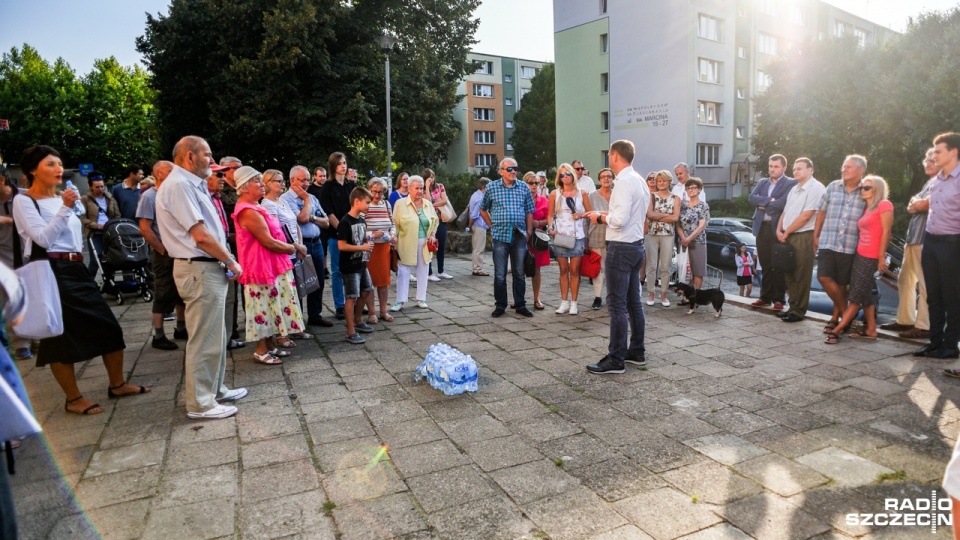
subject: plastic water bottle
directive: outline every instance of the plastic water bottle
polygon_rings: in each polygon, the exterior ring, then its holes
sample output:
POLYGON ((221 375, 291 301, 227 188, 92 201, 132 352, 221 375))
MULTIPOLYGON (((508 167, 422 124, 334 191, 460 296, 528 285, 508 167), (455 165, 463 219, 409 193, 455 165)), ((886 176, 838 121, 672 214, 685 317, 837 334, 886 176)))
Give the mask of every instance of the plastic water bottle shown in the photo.
MULTIPOLYGON (((368 262, 370 258, 370 252, 368 251, 363 251, 362 254, 362 261, 364 262, 368 262)), ((366 236, 367 242, 367 243, 372 242, 373 242, 373 234, 372 232, 368 232, 366 236)))
MULTIPOLYGON (((84 206, 80 200, 78 199, 74 204, 73 212, 79 217, 86 215, 86 211, 84 206)), ((65 185, 67 189, 69 189, 77 193, 78 197, 80 194, 78 188, 73 184, 72 180, 67 180, 65 185)))

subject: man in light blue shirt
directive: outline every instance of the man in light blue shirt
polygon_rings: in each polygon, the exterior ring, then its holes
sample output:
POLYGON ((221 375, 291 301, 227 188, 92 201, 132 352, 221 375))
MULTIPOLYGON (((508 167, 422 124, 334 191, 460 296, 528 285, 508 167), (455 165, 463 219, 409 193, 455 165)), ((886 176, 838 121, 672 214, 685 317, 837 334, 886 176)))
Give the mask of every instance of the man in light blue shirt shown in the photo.
MULTIPOLYGON (((280 196, 280 202, 286 204, 297 216, 297 220, 300 225, 304 243, 318 273, 324 272, 324 251, 321 236, 321 229, 330 226, 326 214, 321 207, 318 198, 307 191, 311 182, 309 170, 301 165, 296 165, 289 172, 290 188, 280 196)), ((324 289, 324 279, 318 279, 320 288, 307 296, 307 325, 331 327, 332 322, 322 318, 322 296, 324 289)))
POLYGON ((472 233, 472 250, 473 276, 489 276, 489 274, 483 270, 483 262, 481 256, 485 249, 486 245, 487 232, 489 228, 480 215, 480 205, 482 201, 486 187, 490 180, 484 177, 478 181, 478 187, 477 191, 473 193, 469 201, 469 223, 472 233))

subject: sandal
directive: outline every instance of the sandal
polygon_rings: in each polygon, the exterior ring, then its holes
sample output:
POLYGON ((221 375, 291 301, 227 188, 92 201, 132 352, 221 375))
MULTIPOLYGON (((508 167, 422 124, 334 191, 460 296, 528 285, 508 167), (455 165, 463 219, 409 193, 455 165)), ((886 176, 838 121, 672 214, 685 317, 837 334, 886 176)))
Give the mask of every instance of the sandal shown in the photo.
POLYGON ((275 343, 280 347, 285 348, 294 348, 298 345, 288 337, 281 336, 274 339, 275 343))
POLYGON ((314 335, 306 332, 299 332, 297 333, 289 334, 288 338, 289 337, 293 339, 304 340, 309 340, 314 338, 314 335))
POLYGON ((379 318, 386 322, 393 322, 394 318, 390 315, 386 313, 382 313, 379 318))
POLYGON ((268 351, 268 355, 269 354, 277 358, 289 357, 292 353, 288 351, 277 348, 273 348, 275 349, 268 351))
POLYGON ((377 317, 377 316, 371 316, 367 318, 367 324, 372 325, 380 323, 377 317))
POLYGON ((539 299, 535 301, 534 306, 536 310, 545 310, 545 306, 539 299))
POLYGON ((833 332, 829 332, 824 342, 826 344, 835 345, 840 342, 840 335, 833 332))
POLYGON ((853 339, 867 340, 871 340, 876 341, 878 336, 872 335, 867 334, 865 330, 861 329, 856 332, 851 333, 849 337, 853 339))
POLYGON ((839 321, 835 319, 830 319, 832 320, 829 320, 824 328, 823 332, 824 334, 828 334, 832 332, 835 327, 839 324, 839 321))
POLYGON ((123 383, 119 385, 114 387, 108 387, 108 398, 119 398, 126 397, 134 395, 142 394, 150 392, 150 388, 142 386, 138 386, 139 391, 120 394, 113 392, 113 390, 121 388, 127 384, 123 383))
POLYGON ((65 411, 69 413, 80 415, 90 415, 99 414, 104 412, 104 410, 99 404, 95 403, 81 411, 80 412, 69 409, 68 405, 72 403, 76 402, 83 398, 81 394, 80 396, 72 400, 66 400, 65 405, 65 411))
POLYGON ((256 362, 263 364, 272 365, 277 365, 282 364, 282 360, 274 356, 269 352, 260 355, 255 352, 254 351, 253 356, 256 362))

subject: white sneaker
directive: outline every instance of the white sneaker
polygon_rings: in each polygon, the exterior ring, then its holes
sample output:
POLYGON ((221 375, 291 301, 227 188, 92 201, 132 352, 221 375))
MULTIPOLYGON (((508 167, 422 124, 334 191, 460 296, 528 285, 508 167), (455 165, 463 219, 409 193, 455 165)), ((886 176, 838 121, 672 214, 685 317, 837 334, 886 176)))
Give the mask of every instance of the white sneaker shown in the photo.
POLYGON ((238 411, 237 407, 230 405, 221 405, 219 404, 212 409, 202 412, 188 412, 187 414, 188 418, 195 419, 222 419, 230 417, 236 414, 238 411))
POLYGON ((453 279, 453 276, 446 272, 444 272, 437 275, 440 276, 438 277, 445 279, 449 279, 447 280, 453 279))
POLYGON ((566 300, 562 300, 560 305, 559 308, 554 312, 557 314, 564 314, 568 312, 570 308, 570 302, 566 300))
POLYGON ((417 278, 414 276, 410 276, 410 278, 409 278, 411 282, 415 283, 417 282, 417 278))
POLYGON ((425 309, 429 307, 426 301, 420 300, 418 300, 417 303, 418 307, 421 308, 425 309))
POLYGON ((397 301, 391 306, 389 310, 392 312, 397 312, 401 311, 405 303, 397 301))
POLYGON ((440 278, 436 275, 432 275, 428 276, 428 281, 435 282, 439 282, 440 280, 440 278))
POLYGON ((229 390, 221 397, 217 400, 224 401, 236 401, 243 398, 249 394, 246 388, 234 388, 236 389, 229 390))
POLYGON ((576 302, 571 302, 570 305, 569 310, 569 314, 573 315, 577 315, 579 313, 578 308, 578 303, 576 302))

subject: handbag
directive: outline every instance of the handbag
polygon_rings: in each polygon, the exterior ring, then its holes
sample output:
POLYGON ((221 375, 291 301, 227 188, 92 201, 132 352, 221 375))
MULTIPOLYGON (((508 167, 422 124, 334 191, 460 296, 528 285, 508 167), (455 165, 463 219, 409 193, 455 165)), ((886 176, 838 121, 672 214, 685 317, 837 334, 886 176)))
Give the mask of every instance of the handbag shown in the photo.
POLYGON ((540 230, 535 230, 532 237, 532 249, 539 251, 546 251, 549 249, 550 239, 550 235, 546 231, 540 230))
POLYGON ((439 241, 435 238, 428 238, 426 242, 426 246, 429 252, 433 253, 438 251, 439 241))
MULTIPOLYGON (((556 247, 567 249, 571 249, 575 247, 577 239, 573 236, 563 235, 558 233, 553 236, 552 244, 556 247)), ((557 199, 557 213, 559 213, 561 208, 560 203, 561 197, 559 192, 557 192, 556 201, 557 199)), ((554 218, 554 223, 553 227, 554 231, 558 231, 556 215, 554 218)))
MULTIPOLYGON (((445 223, 449 223, 457 220, 457 215, 448 196, 447 199, 446 204, 438 208, 441 220, 445 223)), ((445 189, 440 183, 439 187, 441 192, 445 194, 445 189)))
POLYGON ((528 250, 525 252, 525 256, 523 264, 523 269, 525 277, 531 278, 535 276, 537 268, 536 263, 536 256, 532 251, 528 250))
MULTIPOLYGON (((308 256, 302 259, 296 258, 293 263, 293 269, 295 285, 297 289, 298 298, 302 298, 312 293, 320 290, 320 284, 317 272, 311 256, 308 256)), ((293 243, 292 235, 285 224, 284 231, 287 238, 288 242, 293 243)))
POLYGON ((470 210, 469 206, 462 211, 456 220, 456 224, 462 229, 466 228, 468 226, 470 219, 470 210))
POLYGON ((580 261, 580 276, 594 279, 598 277, 601 269, 602 262, 602 258, 600 254, 592 250, 587 249, 580 261))
MULTIPOLYGON (((64 332, 61 303, 58 285, 45 249, 32 242, 30 262, 14 271, 22 281, 26 294, 27 304, 22 321, 16 327, 16 334, 20 337, 39 340, 60 335, 64 332)), ((37 201, 30 196, 39 214, 40 210, 37 201)))
POLYGON ((796 267, 796 253, 794 247, 787 243, 781 243, 777 242, 772 245, 771 252, 771 259, 770 270, 783 273, 792 273, 796 267))
POLYGON ((390 268, 392 272, 396 273, 398 270, 400 259, 399 253, 395 246, 390 246, 390 268))

